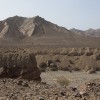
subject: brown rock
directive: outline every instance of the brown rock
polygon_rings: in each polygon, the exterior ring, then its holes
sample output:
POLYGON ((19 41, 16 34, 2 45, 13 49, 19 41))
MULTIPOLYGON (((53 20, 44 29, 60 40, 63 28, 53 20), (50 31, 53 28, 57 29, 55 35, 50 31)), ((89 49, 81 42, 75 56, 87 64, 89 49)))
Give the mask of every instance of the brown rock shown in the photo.
POLYGON ((31 80, 36 80, 40 79, 40 72, 38 68, 37 67, 37 63, 35 57, 33 53, 29 53, 29 52, 26 53, 22 51, 21 52, 17 51, 15 53, 12 51, 8 53, 6 51, 6 54, 3 50, 0 54, 0 68, 2 69, 0 75, 1 78, 5 77, 5 78, 9 77, 7 78, 19 78, 31 80))
POLYGON ((39 64, 39 68, 41 72, 45 72, 47 67, 47 64, 44 62, 42 62, 39 64))

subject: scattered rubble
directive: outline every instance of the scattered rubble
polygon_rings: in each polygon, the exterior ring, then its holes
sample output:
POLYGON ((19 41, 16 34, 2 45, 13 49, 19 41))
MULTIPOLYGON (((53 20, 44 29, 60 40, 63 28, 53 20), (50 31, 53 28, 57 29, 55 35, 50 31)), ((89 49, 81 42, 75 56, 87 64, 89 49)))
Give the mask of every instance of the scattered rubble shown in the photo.
POLYGON ((5 83, 2 81, 4 81, 2 78, 0 81, 0 99, 3 100, 100 100, 100 79, 98 79, 92 80, 84 84, 86 85, 82 86, 84 85, 81 85, 81 90, 78 86, 78 88, 70 87, 56 87, 51 85, 39 83, 32 81, 23 80, 21 79, 22 80, 13 79, 7 78, 9 79, 5 79, 5 83), (28 85, 28 86, 21 85, 24 83, 28 85), (86 88, 84 90, 83 86, 84 87, 86 88))

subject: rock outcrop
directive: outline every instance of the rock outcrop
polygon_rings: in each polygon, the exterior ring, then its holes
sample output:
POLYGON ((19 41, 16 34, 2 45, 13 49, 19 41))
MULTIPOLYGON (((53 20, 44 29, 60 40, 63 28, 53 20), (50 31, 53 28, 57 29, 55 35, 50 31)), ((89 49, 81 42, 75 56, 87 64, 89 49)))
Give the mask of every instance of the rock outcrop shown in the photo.
POLYGON ((4 51, 6 50, 0 52, 0 78, 20 78, 30 80, 40 80, 40 72, 38 68, 37 67, 37 63, 35 57, 33 53, 31 53, 24 51, 23 50, 19 52, 20 51, 13 51, 15 50, 9 51, 4 51))

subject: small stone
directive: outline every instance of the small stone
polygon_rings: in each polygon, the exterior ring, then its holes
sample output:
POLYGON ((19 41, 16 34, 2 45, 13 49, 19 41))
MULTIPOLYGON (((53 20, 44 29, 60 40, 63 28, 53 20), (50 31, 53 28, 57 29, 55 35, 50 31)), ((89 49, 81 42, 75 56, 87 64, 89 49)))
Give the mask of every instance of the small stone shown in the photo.
POLYGON ((79 93, 77 93, 73 96, 77 97, 82 98, 82 95, 79 93))
POLYGON ((18 85, 22 86, 23 81, 21 80, 19 81, 17 81, 17 85, 18 85))
POLYGON ((0 100, 8 100, 8 98, 4 97, 0 97, 0 100))
POLYGON ((83 96, 88 96, 88 93, 84 92, 86 93, 83 93, 83 96))
POLYGON ((65 96, 65 93, 62 91, 59 93, 63 96, 65 96))
POLYGON ((27 82, 23 82, 22 85, 23 86, 28 87, 28 83, 27 82))
POLYGON ((46 85, 46 82, 41 82, 41 84, 46 85))
POLYGON ((83 91, 85 92, 80 91, 80 94, 83 96, 88 96, 87 92, 83 91))
POLYGON ((39 97, 39 100, 44 100, 44 98, 43 97, 39 97))
POLYGON ((6 82, 5 78, 3 81, 4 85, 6 82))
POLYGON ((55 100, 58 100, 58 97, 56 97, 55 100))
POLYGON ((78 88, 75 88, 71 87, 71 90, 75 92, 77 89, 78 88))

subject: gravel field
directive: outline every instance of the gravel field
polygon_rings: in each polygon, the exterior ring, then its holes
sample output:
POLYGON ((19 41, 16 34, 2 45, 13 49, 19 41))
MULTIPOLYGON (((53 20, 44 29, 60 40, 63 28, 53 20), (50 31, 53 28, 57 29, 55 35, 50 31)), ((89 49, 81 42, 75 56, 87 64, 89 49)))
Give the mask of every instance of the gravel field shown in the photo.
POLYGON ((2 78, 0 80, 0 100, 100 100, 100 72, 98 72, 95 74, 88 74, 80 72, 74 72, 72 73, 64 71, 57 71, 53 72, 46 72, 41 74, 41 77, 43 82, 37 82, 20 79, 2 78), (62 78, 64 77, 70 81, 70 82, 69 86, 60 86, 57 82, 57 78, 62 78), (81 87, 79 91, 79 88, 77 86, 81 85, 81 83, 88 82, 84 85, 82 85, 82 89, 81 87), (89 83, 89 80, 93 80, 91 81, 89 83))

